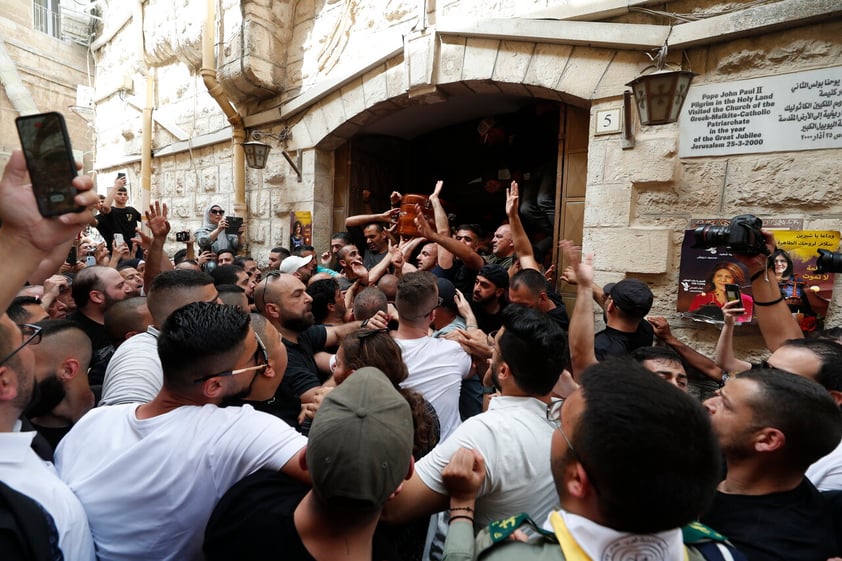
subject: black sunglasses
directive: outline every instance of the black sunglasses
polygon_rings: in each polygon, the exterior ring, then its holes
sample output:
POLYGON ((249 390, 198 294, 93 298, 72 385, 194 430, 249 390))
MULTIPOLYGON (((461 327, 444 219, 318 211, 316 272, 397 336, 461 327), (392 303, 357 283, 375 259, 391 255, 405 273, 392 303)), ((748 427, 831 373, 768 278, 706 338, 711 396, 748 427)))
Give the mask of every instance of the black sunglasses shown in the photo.
POLYGON ((23 342, 15 349, 0 361, 0 367, 4 364, 26 346, 30 344, 36 344, 40 343, 42 335, 42 328, 39 326, 31 324, 23 324, 18 326, 22 332, 23 338, 23 342))
POLYGON ((211 214, 218 215, 224 215, 225 211, 221 209, 211 209, 210 212, 211 214))

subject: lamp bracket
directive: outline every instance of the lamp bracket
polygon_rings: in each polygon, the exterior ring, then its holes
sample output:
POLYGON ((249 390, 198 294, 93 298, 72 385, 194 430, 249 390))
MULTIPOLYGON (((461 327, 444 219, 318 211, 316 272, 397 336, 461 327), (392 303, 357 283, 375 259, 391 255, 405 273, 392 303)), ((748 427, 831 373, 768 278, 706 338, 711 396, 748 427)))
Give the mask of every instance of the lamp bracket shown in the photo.
POLYGON ((250 134, 252 139, 259 141, 264 137, 272 138, 273 139, 280 143, 288 141, 292 136, 291 130, 285 126, 277 133, 266 131, 256 130, 252 130, 250 134))
POLYGON ((286 160, 289 165, 297 175, 298 182, 303 182, 301 169, 303 160, 302 155, 302 150, 300 149, 296 150, 296 156, 295 161, 286 149, 282 150, 282 154, 286 160))

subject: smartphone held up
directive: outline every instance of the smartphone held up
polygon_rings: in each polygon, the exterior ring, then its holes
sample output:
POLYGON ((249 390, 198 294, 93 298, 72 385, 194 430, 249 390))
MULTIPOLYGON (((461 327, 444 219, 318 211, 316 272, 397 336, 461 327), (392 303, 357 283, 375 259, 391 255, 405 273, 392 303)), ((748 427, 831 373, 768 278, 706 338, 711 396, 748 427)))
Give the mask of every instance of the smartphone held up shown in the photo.
POLYGON ((47 113, 22 116, 16 119, 16 124, 34 193, 41 215, 46 217, 81 211, 85 208, 77 206, 74 200, 78 190, 72 185, 73 178, 78 176, 69 137, 63 116, 55 111, 47 113))

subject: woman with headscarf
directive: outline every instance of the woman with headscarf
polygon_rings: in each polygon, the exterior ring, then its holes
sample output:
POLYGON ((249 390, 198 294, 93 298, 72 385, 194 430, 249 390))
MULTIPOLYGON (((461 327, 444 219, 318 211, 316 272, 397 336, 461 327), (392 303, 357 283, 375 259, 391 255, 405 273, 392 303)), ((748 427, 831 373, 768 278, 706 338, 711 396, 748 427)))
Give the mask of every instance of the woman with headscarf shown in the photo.
POLYGON ((246 225, 241 225, 237 234, 230 234, 225 232, 229 224, 225 216, 225 212, 218 204, 211 204, 206 209, 204 215, 204 224, 202 228, 196 231, 194 237, 201 251, 211 251, 218 254, 221 250, 229 249, 236 253, 243 244, 243 233, 246 225))

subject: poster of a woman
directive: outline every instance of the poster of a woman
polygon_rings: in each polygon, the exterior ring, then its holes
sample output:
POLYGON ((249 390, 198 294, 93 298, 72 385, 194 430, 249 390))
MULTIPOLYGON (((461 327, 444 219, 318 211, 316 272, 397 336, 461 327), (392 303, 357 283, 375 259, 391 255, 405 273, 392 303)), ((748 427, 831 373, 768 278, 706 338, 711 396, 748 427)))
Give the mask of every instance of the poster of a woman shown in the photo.
MULTIPOLYGON (((723 305, 729 301, 727 289, 728 285, 735 285, 740 288, 745 285, 745 276, 741 265, 730 261, 718 261, 705 279, 704 291, 695 295, 687 311, 720 320, 724 318, 721 309, 723 305)), ((739 293, 742 303, 742 308, 746 311, 736 319, 738 323, 749 323, 753 316, 753 300, 751 296, 743 294, 741 289, 739 293)))

